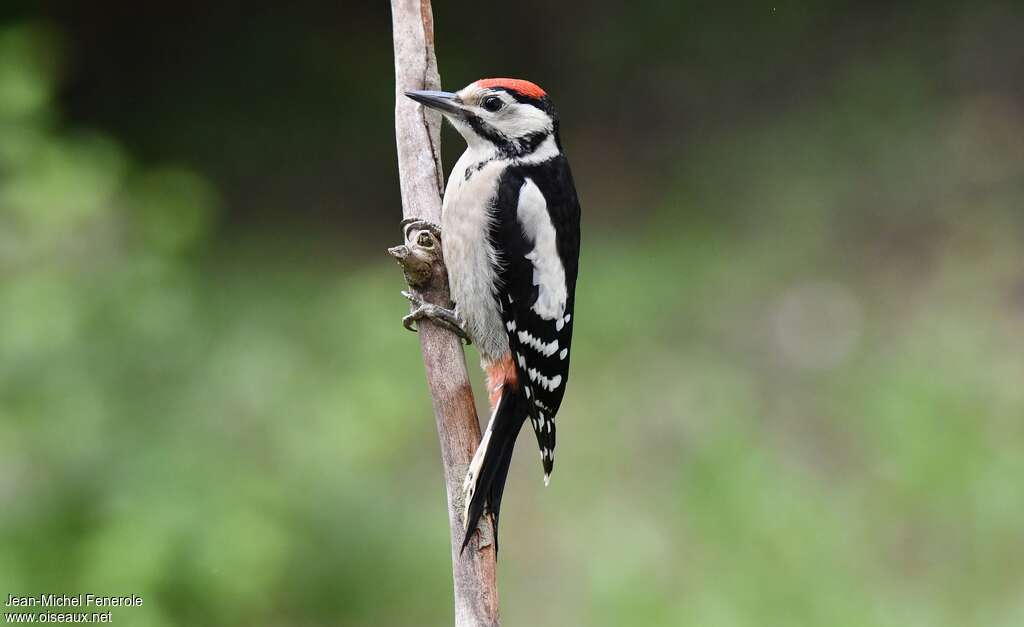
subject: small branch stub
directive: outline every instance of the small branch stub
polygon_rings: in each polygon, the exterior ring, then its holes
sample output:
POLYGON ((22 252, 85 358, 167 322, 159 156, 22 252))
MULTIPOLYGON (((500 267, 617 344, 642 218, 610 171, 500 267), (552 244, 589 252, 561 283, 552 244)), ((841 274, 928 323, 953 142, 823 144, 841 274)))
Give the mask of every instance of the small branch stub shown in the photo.
POLYGON ((440 231, 436 225, 417 218, 406 218, 401 221, 405 243, 388 249, 388 253, 397 260, 403 269, 406 281, 411 288, 420 292, 434 292, 440 289, 447 291, 446 273, 443 262, 440 243, 440 231))

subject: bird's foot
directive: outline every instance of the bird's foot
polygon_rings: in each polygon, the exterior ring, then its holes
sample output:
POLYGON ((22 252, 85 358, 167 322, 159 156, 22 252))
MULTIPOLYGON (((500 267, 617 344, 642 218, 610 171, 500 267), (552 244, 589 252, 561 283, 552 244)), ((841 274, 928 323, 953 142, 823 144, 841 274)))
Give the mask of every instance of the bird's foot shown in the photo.
POLYGON ((415 294, 409 291, 401 291, 403 295, 417 308, 402 319, 403 325, 410 331, 417 332, 416 322, 425 319, 429 319, 454 333, 468 345, 471 341, 463 326, 462 322, 454 311, 440 306, 425 302, 415 294))

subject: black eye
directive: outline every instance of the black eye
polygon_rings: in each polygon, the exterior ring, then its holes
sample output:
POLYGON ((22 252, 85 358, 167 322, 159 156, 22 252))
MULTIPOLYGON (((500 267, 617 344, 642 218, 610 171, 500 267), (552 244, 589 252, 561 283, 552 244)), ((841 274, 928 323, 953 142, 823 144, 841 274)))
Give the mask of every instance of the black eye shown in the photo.
POLYGON ((488 96, 482 101, 482 105, 484 109, 490 112, 495 112, 502 108, 503 104, 504 104, 500 97, 494 96, 488 96))

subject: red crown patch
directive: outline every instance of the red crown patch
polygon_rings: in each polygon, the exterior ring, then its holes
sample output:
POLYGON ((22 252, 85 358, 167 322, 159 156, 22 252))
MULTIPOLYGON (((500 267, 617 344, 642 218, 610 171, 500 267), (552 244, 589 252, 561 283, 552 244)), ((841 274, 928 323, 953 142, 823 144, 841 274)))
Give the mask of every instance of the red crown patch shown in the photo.
POLYGON ((526 80, 507 78, 488 78, 476 81, 476 85, 482 88, 503 88, 508 90, 517 92, 525 96, 538 99, 546 97, 546 92, 536 84, 526 80))

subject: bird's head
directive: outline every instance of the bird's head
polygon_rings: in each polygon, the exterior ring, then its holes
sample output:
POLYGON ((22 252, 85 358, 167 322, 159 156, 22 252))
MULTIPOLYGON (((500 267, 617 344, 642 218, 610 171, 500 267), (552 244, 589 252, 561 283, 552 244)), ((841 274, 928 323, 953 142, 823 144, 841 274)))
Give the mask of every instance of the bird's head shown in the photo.
POLYGON ((471 148, 496 150, 498 154, 508 157, 523 157, 533 152, 550 138, 557 146, 558 140, 558 116, 546 92, 534 83, 522 79, 494 78, 479 80, 454 93, 439 91, 408 91, 406 96, 443 114, 466 140, 471 148))

